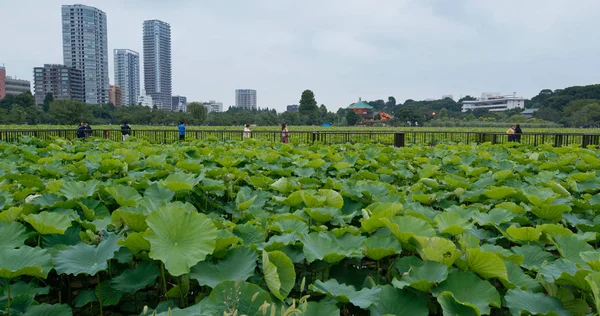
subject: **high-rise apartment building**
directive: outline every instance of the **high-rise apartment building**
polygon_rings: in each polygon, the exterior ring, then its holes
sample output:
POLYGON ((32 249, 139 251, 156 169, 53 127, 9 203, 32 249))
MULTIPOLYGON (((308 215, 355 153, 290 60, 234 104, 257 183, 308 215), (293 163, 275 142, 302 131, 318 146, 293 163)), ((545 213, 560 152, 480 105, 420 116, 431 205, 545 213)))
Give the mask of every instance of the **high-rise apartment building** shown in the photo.
POLYGON ((85 100, 85 92, 82 71, 75 68, 62 65, 52 64, 46 64, 42 67, 34 67, 34 92, 36 104, 40 105, 44 104, 45 97, 48 93, 52 94, 53 99, 63 99, 84 102, 85 100))
POLYGON ((113 85, 111 85, 109 89, 109 102, 118 107, 122 106, 123 104, 123 94, 122 90, 119 86, 113 85))
POLYGON ((172 110, 172 81, 171 48, 171 29, 169 24, 158 20, 144 21, 143 28, 144 80, 144 86, 147 94, 151 96, 154 102, 159 109, 168 110, 172 110))
POLYGON ((140 94, 140 65, 139 54, 133 50, 125 49, 114 49, 114 56, 115 85, 120 87, 122 89, 123 105, 133 105, 138 104, 138 98, 140 94))
POLYGON ((248 109, 256 109, 257 107, 257 94, 256 90, 246 89, 239 89, 237 90, 236 91, 236 107, 248 109))
POLYGON ((102 11, 93 7, 78 4, 62 6, 63 51, 64 65, 81 70, 83 74, 85 94, 85 102, 91 104, 104 104, 108 102, 109 93, 108 57, 107 34, 107 23, 106 14, 102 11))
POLYGON ((172 111, 177 111, 186 112, 187 110, 187 97, 183 96, 173 96, 172 99, 172 111))

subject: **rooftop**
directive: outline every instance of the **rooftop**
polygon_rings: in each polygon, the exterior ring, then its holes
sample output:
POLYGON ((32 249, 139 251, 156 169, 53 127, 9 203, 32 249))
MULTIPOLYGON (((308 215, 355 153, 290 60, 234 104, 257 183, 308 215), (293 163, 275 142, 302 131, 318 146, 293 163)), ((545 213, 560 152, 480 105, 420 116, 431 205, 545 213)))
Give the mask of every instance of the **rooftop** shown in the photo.
POLYGON ((374 108, 370 105, 362 101, 359 101, 359 102, 351 104, 352 105, 348 106, 348 109, 372 109, 374 108))

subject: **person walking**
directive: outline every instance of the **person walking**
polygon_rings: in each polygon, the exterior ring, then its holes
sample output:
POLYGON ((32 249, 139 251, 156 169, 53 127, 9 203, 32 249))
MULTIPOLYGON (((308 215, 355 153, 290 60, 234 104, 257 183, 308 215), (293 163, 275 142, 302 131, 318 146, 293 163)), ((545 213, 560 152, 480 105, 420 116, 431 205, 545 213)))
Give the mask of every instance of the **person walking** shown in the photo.
POLYGON ((180 141, 184 141, 185 139, 185 132, 186 128, 184 123, 185 122, 181 121, 179 127, 178 125, 179 135, 179 139, 180 141))
POLYGON ((122 140, 124 141, 128 139, 130 137, 131 129, 130 125, 125 121, 121 127, 122 136, 122 140))
POLYGON ((250 124, 246 124, 243 132, 243 138, 245 139, 250 138, 251 135, 250 124))
POLYGON ((523 133, 521 128, 519 124, 517 124, 514 130, 514 141, 521 143, 521 137, 523 133))
POLYGON ((77 131, 77 137, 80 138, 80 139, 85 137, 85 127, 83 122, 80 122, 77 131))
POLYGON ((87 138, 91 136, 92 132, 92 128, 90 124, 88 123, 90 122, 86 122, 85 125, 85 137, 87 138))
POLYGON ((507 131, 506 133, 508 134, 508 142, 513 142, 515 139, 515 125, 511 125, 511 126, 507 131))
POLYGON ((281 139, 282 143, 288 143, 289 141, 289 133, 286 124, 284 124, 286 123, 282 124, 282 132, 281 139))

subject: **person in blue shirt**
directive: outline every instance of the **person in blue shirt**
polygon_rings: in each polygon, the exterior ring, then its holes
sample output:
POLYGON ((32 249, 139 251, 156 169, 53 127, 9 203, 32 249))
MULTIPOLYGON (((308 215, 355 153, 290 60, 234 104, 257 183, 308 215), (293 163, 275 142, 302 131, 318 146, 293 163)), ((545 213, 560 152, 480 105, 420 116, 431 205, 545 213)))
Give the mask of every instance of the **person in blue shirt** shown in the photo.
POLYGON ((185 140, 185 127, 184 122, 180 122, 180 125, 178 126, 179 132, 179 138, 181 141, 185 140))

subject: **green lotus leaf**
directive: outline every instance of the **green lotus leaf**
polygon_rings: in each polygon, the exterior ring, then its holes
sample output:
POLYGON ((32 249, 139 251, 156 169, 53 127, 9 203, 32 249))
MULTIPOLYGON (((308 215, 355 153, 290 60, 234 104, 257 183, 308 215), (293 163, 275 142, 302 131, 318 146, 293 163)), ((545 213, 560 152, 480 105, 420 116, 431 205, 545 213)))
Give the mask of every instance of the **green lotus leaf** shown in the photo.
POLYGON ((483 226, 490 225, 499 225, 503 223, 509 222, 517 215, 512 212, 508 210, 501 208, 496 208, 491 210, 487 213, 477 213, 472 216, 479 224, 483 226))
POLYGON ((76 298, 75 299, 75 307, 81 308, 82 307, 90 303, 99 301, 98 300, 98 298, 97 298, 94 290, 83 290, 85 291, 80 291, 76 298))
POLYGON ((435 216, 435 221, 437 225, 440 232, 449 234, 454 236, 458 235, 471 228, 472 225, 468 223, 470 220, 463 218, 460 214, 452 212, 444 212, 435 216))
POLYGON ((257 175, 255 176, 249 177, 247 181, 253 186, 256 188, 260 188, 264 189, 269 187, 274 181, 270 178, 261 175, 257 175))
POLYGON ((244 187, 239 190, 237 194, 236 201, 237 209, 241 211, 247 210, 254 202, 257 199, 258 195, 252 194, 252 190, 248 187, 244 187))
POLYGON ((302 315, 303 316, 311 316, 332 315, 340 315, 340 309, 336 305, 336 304, 324 301, 318 302, 311 301, 306 304, 306 309, 302 315))
POLYGON ((506 302, 506 306, 510 311, 512 315, 522 315, 523 312, 527 312, 533 315, 547 315, 551 313, 560 316, 567 316, 569 314, 564 308, 561 302, 557 299, 546 295, 542 293, 535 293, 518 289, 510 289, 504 297, 506 302))
POLYGON ((215 241, 217 234, 217 230, 212 221, 203 214, 184 209, 178 206, 165 206, 158 209, 147 216, 147 223, 149 228, 144 237, 151 243, 151 249, 149 255, 152 259, 160 260, 164 263, 167 270, 174 276, 178 276, 189 272, 192 266, 205 259, 206 255, 211 254, 215 248, 215 241))
POLYGON ((70 246, 75 245, 81 242, 81 238, 79 233, 81 232, 81 228, 77 225, 69 227, 64 234, 55 234, 45 235, 42 237, 43 243, 42 241, 43 248, 47 249, 63 245, 70 246))
POLYGON ((592 269, 596 271, 600 271, 600 252, 596 251, 587 251, 580 253, 580 255, 581 259, 589 265, 592 269))
POLYGON ((536 188, 536 190, 532 190, 527 192, 529 193, 525 195, 529 202, 536 206, 540 207, 544 204, 548 204, 555 199, 556 199, 557 196, 552 189, 548 188, 536 188))
POLYGON ((538 227, 543 234, 545 234, 551 237, 562 235, 573 235, 573 232, 569 229, 565 227, 560 224, 544 224, 536 226, 538 227))
POLYGON ((152 248, 150 244, 144 237, 144 233, 134 232, 129 234, 125 240, 119 240, 117 243, 128 248, 133 254, 137 253, 141 251, 148 251, 152 248))
POLYGON ((309 232, 308 225, 303 221, 299 219, 295 218, 279 218, 281 219, 274 220, 269 227, 269 230, 274 231, 280 233, 288 233, 297 232, 301 234, 306 234, 309 232))
POLYGON ((242 239, 242 244, 245 246, 255 246, 264 243, 265 239, 265 234, 262 228, 249 224, 241 224, 243 225, 238 225, 234 228, 233 233, 236 236, 242 239))
POLYGON ((159 275, 159 270, 156 264, 147 262, 142 262, 137 268, 125 270, 121 275, 112 278, 112 288, 119 292, 134 294, 139 290, 143 289, 152 284, 154 284, 156 279, 159 275))
POLYGON ((70 274, 77 275, 82 273, 94 276, 100 271, 105 271, 108 267, 107 261, 113 258, 116 252, 121 246, 117 244, 119 237, 114 234, 109 234, 107 238, 100 242, 98 246, 89 245, 84 243, 80 243, 73 246, 70 246, 58 251, 58 252, 53 258, 55 270, 60 274, 70 274))
POLYGON ((310 216, 313 220, 321 223, 325 223, 342 215, 342 213, 340 209, 332 207, 317 207, 315 208, 304 208, 304 212, 310 216))
POLYGON ((571 207, 567 205, 561 204, 546 204, 538 208, 537 206, 532 208, 531 212, 541 219, 551 220, 554 221, 558 221, 562 219, 563 213, 571 211, 571 207))
POLYGON ((326 295, 344 304, 350 303, 363 309, 368 309, 370 306, 375 305, 379 302, 379 295, 381 291, 381 287, 369 288, 364 288, 359 291, 357 291, 355 287, 351 285, 341 284, 335 279, 331 279, 325 282, 318 280, 313 284, 309 286, 310 290, 317 293, 326 295))
POLYGON ((214 288, 220 283, 224 281, 245 281, 253 275, 257 265, 256 263, 258 256, 255 251, 248 248, 235 248, 228 251, 223 259, 215 262, 205 261, 200 262, 191 268, 190 277, 198 281, 201 286, 205 285, 214 288))
POLYGON ((219 258, 223 257, 230 247, 243 243, 243 240, 239 237, 236 236, 231 232, 227 230, 219 230, 217 233, 217 237, 215 245, 215 249, 212 255, 219 258))
POLYGON ((363 231, 371 233, 378 229, 382 227, 386 227, 384 223, 380 221, 381 218, 385 218, 391 220, 395 216, 401 212, 402 212, 403 208, 402 204, 396 203, 378 203, 380 202, 369 205, 367 208, 367 212, 363 213, 363 217, 361 220, 361 224, 363 231))
POLYGON ((423 292, 429 292, 432 286, 436 285, 445 280, 448 275, 448 267, 441 263, 430 261, 426 261, 418 266, 411 266, 406 276, 403 276, 400 280, 394 279, 392 283, 397 289, 403 289, 408 286, 409 286, 423 292))
POLYGON ((165 201, 171 201, 175 195, 174 191, 166 187, 162 186, 157 183, 152 183, 145 189, 144 193, 144 197, 151 200, 160 202, 165 201))
POLYGON ((498 200, 504 199, 510 196, 515 195, 518 191, 517 189, 509 187, 503 186, 501 187, 497 187, 490 189, 486 190, 482 194, 491 199, 498 200))
MULTIPOLYGON (((397 315, 398 316, 425 316, 429 314, 429 311, 427 307, 427 301, 425 297, 417 295, 409 291, 401 290, 395 288, 389 285, 385 285, 381 289, 379 296, 379 301, 375 306, 371 306, 370 310, 371 316, 397 315)), ((326 314, 330 316, 334 314, 326 314)))
POLYGON ((533 245, 522 245, 524 246, 510 248, 512 249, 510 250, 516 254, 523 255, 525 260, 520 264, 523 268, 534 271, 538 271, 542 266, 548 263, 551 263, 555 260, 553 255, 545 250, 539 246, 533 245))
POLYGON ((542 287, 539 282, 527 274, 523 272, 515 262, 505 261, 508 277, 508 282, 504 281, 506 288, 513 288, 515 287, 524 290, 528 290, 534 292, 542 292, 542 287))
POLYGON ((267 252, 263 251, 262 256, 263 258, 262 263, 262 267, 265 280, 269 289, 274 296, 283 301, 291 291, 295 284, 296 272, 295 274, 294 265, 289 257, 284 253, 280 251, 267 252))
POLYGON ((161 180, 160 183, 163 186, 175 192, 184 191, 190 191, 199 183, 200 179, 191 174, 177 173, 171 173, 165 180, 161 180))
POLYGON ((33 305, 28 308, 22 316, 72 316, 73 314, 72 309, 68 305, 62 304, 58 304, 52 305, 43 303, 45 304, 33 305))
POLYGON ((10 249, 23 246, 25 241, 28 237, 26 233, 25 227, 19 223, 15 222, 9 222, 5 223, 0 221, 0 249, 5 248, 10 248, 10 249))
POLYGON ((436 236, 436 232, 430 224, 424 220, 411 216, 398 216, 390 220, 386 218, 382 218, 380 219, 386 226, 399 240, 403 245, 407 245, 411 237, 417 236, 428 237, 432 237, 436 236))
POLYGON ((38 214, 31 214, 24 217, 24 220, 33 226, 34 229, 39 233, 44 235, 51 234, 63 234, 71 225, 71 219, 67 216, 58 213, 52 212, 42 212, 38 214))
POLYGON ((334 164, 333 167, 334 168, 339 171, 351 168, 352 166, 353 165, 345 161, 341 161, 334 164))
POLYGON ((479 316, 481 315, 478 310, 477 307, 469 303, 463 302, 459 302, 454 296, 451 292, 446 291, 440 294, 437 298, 438 302, 442 308, 444 316, 453 316, 457 315, 464 316, 479 316))
POLYGON ((382 258, 401 253, 402 248, 397 239, 386 236, 371 236, 365 240, 364 245, 366 248, 366 256, 372 259, 377 261, 382 259, 382 258))
POLYGON ((111 195, 120 206, 137 206, 142 197, 135 188, 129 186, 117 185, 113 187, 109 187, 105 188, 106 192, 111 195))
MULTIPOLYGON (((482 251, 487 252, 493 252, 497 254, 500 258, 506 261, 512 262, 518 265, 519 265, 523 262, 524 258, 524 256, 519 254, 516 254, 507 249, 500 246, 489 244, 484 244, 479 247, 482 251)), ((476 247, 468 247, 471 248, 478 248, 476 247)))
POLYGON ((216 286, 211 292, 209 298, 204 303, 200 309, 203 314, 200 315, 224 315, 225 312, 232 312, 231 307, 234 306, 239 315, 264 315, 258 309, 265 303, 272 303, 271 297, 267 292, 257 285, 245 282, 224 281, 216 286))
POLYGON ((586 280, 588 283, 590 287, 593 296, 596 312, 600 312, 600 272, 594 272, 586 276, 586 280))
POLYGON ((331 207, 339 209, 343 209, 344 201, 340 193, 330 189, 322 189, 318 191, 319 195, 325 198, 325 205, 331 207))
POLYGON ((14 222, 18 220, 23 212, 23 208, 19 207, 11 207, 7 210, 2 212, 0 212, 0 222, 4 222, 6 223, 10 222, 14 222))
POLYGON ((271 184, 271 188, 272 188, 281 193, 289 193, 294 190, 296 189, 296 185, 286 178, 280 178, 280 179, 271 184))
POLYGON ((561 258, 551 263, 544 265, 540 270, 537 277, 543 278, 546 282, 553 283, 556 279, 560 278, 563 273, 566 273, 571 275, 575 275, 579 269, 575 263, 571 261, 561 258))
POLYGON ((329 263, 335 263, 340 261, 345 258, 359 258, 363 255, 361 247, 365 239, 363 236, 355 236, 347 233, 338 239, 332 232, 314 232, 305 236, 302 241, 304 245, 303 249, 307 262, 311 263, 316 260, 323 260, 329 263))
POLYGON ((113 226, 118 227, 126 226, 130 229, 136 232, 144 232, 148 227, 147 222, 146 224, 147 214, 139 213, 131 211, 127 211, 123 209, 116 209, 111 215, 111 222, 113 226))
POLYGON ((16 249, 0 248, 0 278, 9 279, 24 275, 42 278, 45 279, 52 268, 51 257, 47 251, 40 248, 22 247, 16 249))
POLYGON ((592 290, 586 280, 586 277, 593 271, 585 270, 578 270, 573 274, 566 272, 561 273, 560 277, 555 280, 555 285, 570 285, 580 289, 584 292, 591 292, 592 290))
POLYGON ((100 184, 100 182, 96 180, 91 180, 85 182, 71 181, 63 183, 62 187, 61 187, 59 192, 65 197, 69 200, 80 198, 85 198, 93 196, 97 188, 100 184))
POLYGON ((469 270, 474 272, 486 279, 495 278, 508 281, 507 269, 501 258, 495 253, 483 251, 475 248, 476 249, 467 249, 466 254, 466 263, 469 270))
POLYGON ((95 291, 96 296, 103 306, 111 306, 118 305, 124 292, 119 291, 111 286, 111 281, 106 280, 102 282, 96 286, 95 291))
POLYGON ((414 201, 418 202, 425 205, 429 205, 430 204, 436 200, 436 195, 434 194, 412 194, 411 197, 414 201))
POLYGON ((592 251, 595 249, 586 242, 577 238, 575 235, 562 235, 560 236, 556 236, 552 238, 554 244, 555 244, 558 251, 564 259, 568 259, 576 263, 585 264, 584 260, 580 257, 580 253, 592 251))
POLYGON ((450 292, 458 303, 467 303, 472 306, 474 306, 478 314, 490 314, 490 306, 501 308, 501 302, 500 295, 494 286, 487 281, 480 279, 475 273, 458 271, 449 274, 446 280, 437 287, 433 288, 432 292, 435 297, 439 296, 446 292, 450 292))
POLYGON ((511 225, 505 232, 512 238, 518 241, 525 242, 534 242, 538 241, 541 235, 541 231, 539 228, 529 227, 520 227, 518 229, 515 225, 511 225))
POLYGON ((462 252, 456 249, 456 245, 450 240, 438 237, 433 237, 429 238, 417 236, 412 239, 413 244, 416 246, 417 251, 423 260, 430 261, 434 261, 442 263, 449 267, 461 256, 462 252))
POLYGON ((562 185, 556 182, 548 182, 544 184, 547 186, 562 197, 570 197, 571 195, 569 191, 565 189, 562 185))
POLYGON ((77 203, 81 208, 83 212, 86 219, 92 221, 98 218, 104 218, 110 216, 110 212, 102 202, 98 200, 91 198, 87 198, 83 199, 78 199, 77 203))

